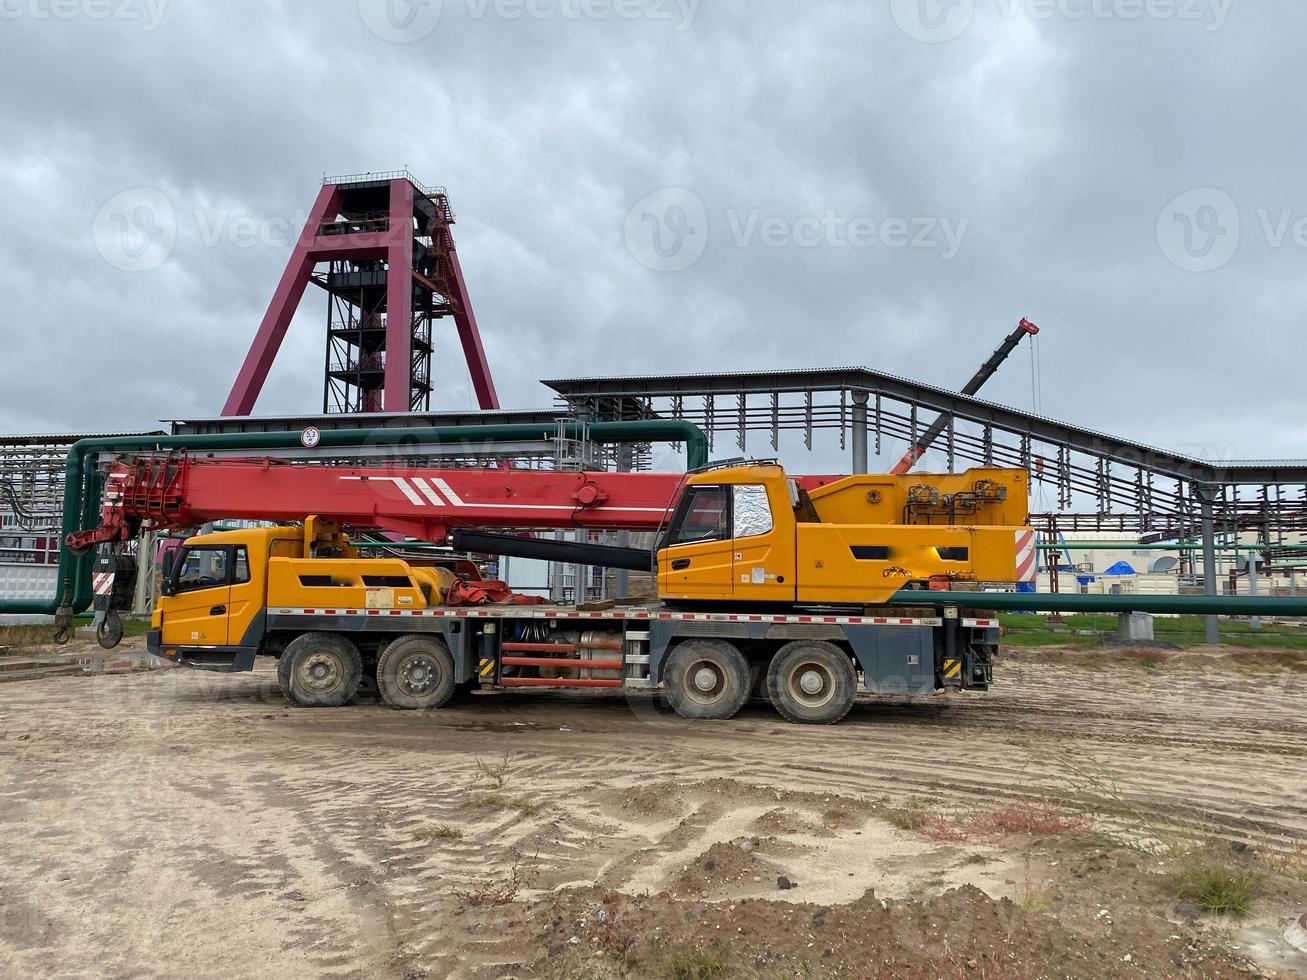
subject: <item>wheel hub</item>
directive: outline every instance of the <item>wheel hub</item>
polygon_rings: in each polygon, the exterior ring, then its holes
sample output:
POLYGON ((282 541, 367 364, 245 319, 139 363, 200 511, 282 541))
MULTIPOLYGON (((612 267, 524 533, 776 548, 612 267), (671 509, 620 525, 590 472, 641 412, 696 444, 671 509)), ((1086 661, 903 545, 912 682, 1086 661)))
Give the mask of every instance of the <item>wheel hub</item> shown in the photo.
POLYGON ((713 664, 701 663, 694 670, 692 676, 693 687, 699 692, 708 695, 712 694, 718 690, 722 682, 721 674, 713 664))
POLYGON ((802 691, 810 696, 819 694, 824 686, 824 678, 817 670, 809 669, 803 672, 799 680, 799 685, 802 691))
POLYGON ((790 675, 789 689, 794 700, 808 707, 817 708, 827 704, 834 695, 836 685, 833 677, 824 665, 814 662, 807 662, 797 666, 790 675))
POLYGON ((318 654, 308 659, 301 671, 301 677, 306 686, 317 692, 328 690, 336 685, 342 672, 341 667, 334 658, 328 655, 318 654))
POLYGON ((406 691, 411 694, 420 694, 432 687, 435 682, 437 674, 433 664, 424 658, 413 658, 405 663, 401 671, 403 685, 406 691))

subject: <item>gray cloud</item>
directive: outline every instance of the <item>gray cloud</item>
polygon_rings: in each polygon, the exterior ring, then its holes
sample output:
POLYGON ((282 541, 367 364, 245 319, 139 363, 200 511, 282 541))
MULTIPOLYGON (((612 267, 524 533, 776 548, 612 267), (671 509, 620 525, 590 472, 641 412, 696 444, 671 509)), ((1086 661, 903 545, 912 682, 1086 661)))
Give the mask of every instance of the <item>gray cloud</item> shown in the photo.
MULTIPOLYGON (((210 5, 174 0, 150 19, 91 16, 95 0, 78 0, 67 17, 39 16, 48 0, 7 0, 0 23, 0 196, 7 224, 0 238, 1 428, 10 431, 126 428, 219 411, 323 174, 400 168, 450 188, 463 262, 503 401, 515 408, 546 404, 538 377, 859 363, 941 384, 960 384, 1023 314, 1040 323, 1044 413, 1158 444, 1228 456, 1307 456, 1298 416, 1307 248, 1294 242, 1293 221, 1307 214, 1300 176, 1304 135, 1294 121, 1306 11, 1297 3, 1100 0, 977 0, 956 39, 926 44, 899 25, 911 5, 712 0, 678 20, 616 16, 616 0, 574 17, 581 0, 534 0, 532 6, 445 0, 434 28, 412 43, 386 43, 368 28, 357 2, 210 5), (133 188, 155 188, 174 209, 176 239, 165 261, 148 271, 124 272, 104 260, 93 236, 98 210, 133 188), (660 188, 688 188, 702 202, 707 223, 702 255, 679 272, 649 269, 627 235, 630 209, 660 188), (1192 188, 1219 188, 1235 203, 1240 239, 1219 269, 1189 272, 1157 241, 1160 227, 1213 235, 1212 212, 1165 215, 1168 204, 1192 188), (897 218, 913 233, 929 220, 964 229, 956 254, 896 242, 897 218)), ((321 401, 323 303, 309 294, 257 408, 267 413, 315 410, 321 401)), ((452 327, 441 339, 439 407, 467 408, 472 402, 452 327)), ((987 397, 1026 408, 1031 402, 1029 355, 1022 352, 986 390, 987 397)))

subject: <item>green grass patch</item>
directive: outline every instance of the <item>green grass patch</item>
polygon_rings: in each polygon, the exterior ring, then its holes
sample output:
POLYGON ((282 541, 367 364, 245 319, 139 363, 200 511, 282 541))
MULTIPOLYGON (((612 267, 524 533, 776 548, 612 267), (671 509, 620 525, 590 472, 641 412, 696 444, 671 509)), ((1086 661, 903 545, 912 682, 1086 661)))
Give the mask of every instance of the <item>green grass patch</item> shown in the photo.
POLYGON ((1263 877, 1257 870, 1234 866, 1204 852, 1197 852, 1183 857, 1174 875, 1176 891, 1180 898, 1206 910, 1238 916, 1247 915, 1263 884, 1263 877))
POLYGON ((695 947, 674 950, 665 955, 659 966, 657 975, 668 980, 712 980, 725 976, 728 966, 728 954, 723 950, 706 951, 695 947))

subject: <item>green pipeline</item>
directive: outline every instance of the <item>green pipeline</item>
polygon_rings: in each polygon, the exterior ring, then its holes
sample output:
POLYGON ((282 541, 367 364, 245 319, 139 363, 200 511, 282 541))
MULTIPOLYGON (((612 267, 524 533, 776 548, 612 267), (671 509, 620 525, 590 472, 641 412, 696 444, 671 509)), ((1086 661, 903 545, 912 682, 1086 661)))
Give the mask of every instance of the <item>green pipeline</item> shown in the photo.
MULTIPOLYGON (((153 452, 168 450, 193 452, 298 448, 300 444, 300 431, 284 431, 199 435, 126 437, 82 440, 71 447, 66 460, 58 581, 54 595, 46 600, 0 600, 0 615, 54 615, 62 605, 79 614, 93 603, 92 572, 96 558, 94 549, 83 556, 74 555, 63 542, 69 533, 97 526, 101 491, 99 474, 86 464, 89 457, 102 453, 153 452)), ((358 428, 322 431, 318 445, 325 448, 393 447, 401 451, 428 445, 480 445, 497 442, 547 440, 559 434, 559 424, 511 424, 455 427, 358 428)), ((646 420, 629 422, 561 423, 564 437, 577 440, 587 433, 592 441, 604 444, 659 442, 685 443, 689 470, 707 465, 708 445, 705 433, 692 423, 681 420, 646 420)))
POLYGON ((905 590, 898 593, 891 599, 891 604, 910 606, 936 606, 951 605, 973 610, 1083 613, 1142 613, 1246 616, 1307 616, 1307 597, 1172 595, 1138 595, 1116 594, 1107 595, 953 591, 941 592, 905 590))

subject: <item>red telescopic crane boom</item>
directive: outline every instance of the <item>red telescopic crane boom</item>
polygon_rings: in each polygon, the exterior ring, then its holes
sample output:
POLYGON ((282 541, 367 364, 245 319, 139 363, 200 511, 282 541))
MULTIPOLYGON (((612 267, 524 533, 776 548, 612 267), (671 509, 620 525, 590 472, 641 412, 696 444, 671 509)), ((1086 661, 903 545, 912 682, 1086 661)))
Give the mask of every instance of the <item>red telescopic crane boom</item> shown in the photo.
POLYGON ((79 551, 99 543, 130 539, 147 519, 160 527, 187 528, 226 518, 290 523, 311 515, 355 527, 377 527, 425 541, 443 542, 454 527, 657 529, 684 476, 676 473, 628 473, 501 469, 363 468, 313 464, 292 464, 270 459, 196 459, 179 454, 122 460, 112 463, 106 476, 105 504, 100 528, 69 536, 69 545, 79 551))

